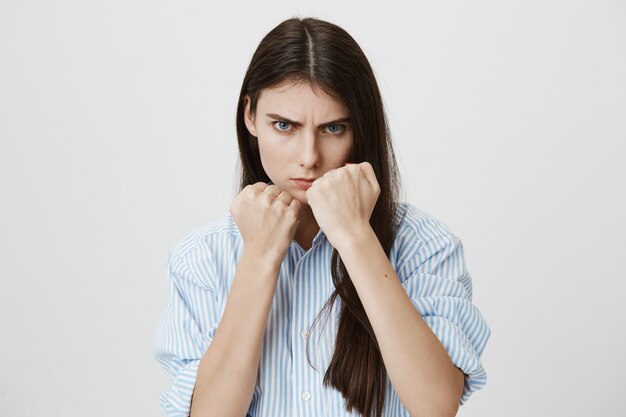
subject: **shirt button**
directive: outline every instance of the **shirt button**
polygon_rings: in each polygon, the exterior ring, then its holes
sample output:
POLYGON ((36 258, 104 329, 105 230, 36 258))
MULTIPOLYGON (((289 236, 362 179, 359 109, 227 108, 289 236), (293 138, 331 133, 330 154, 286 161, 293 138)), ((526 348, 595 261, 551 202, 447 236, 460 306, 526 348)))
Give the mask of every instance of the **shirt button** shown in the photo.
POLYGON ((310 393, 305 391, 306 392, 302 392, 301 397, 303 400, 307 401, 309 400, 311 396, 310 393))
POLYGON ((301 332, 301 336, 303 339, 307 339, 309 336, 309 332, 307 331, 303 331, 301 332))

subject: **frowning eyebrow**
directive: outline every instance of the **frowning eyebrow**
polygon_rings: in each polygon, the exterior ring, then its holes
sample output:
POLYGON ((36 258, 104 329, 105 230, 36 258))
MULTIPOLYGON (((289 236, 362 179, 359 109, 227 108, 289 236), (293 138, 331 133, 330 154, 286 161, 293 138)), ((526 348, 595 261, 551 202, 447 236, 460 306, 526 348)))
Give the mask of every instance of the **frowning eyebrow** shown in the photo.
MULTIPOLYGON (((301 122, 293 121, 286 118, 277 114, 271 113, 266 113, 266 117, 267 116, 271 118, 289 123, 297 127, 302 127, 303 125, 301 122)), ((348 117, 342 118, 327 122, 319 125, 318 127, 321 128, 340 123, 350 123, 350 118, 348 117)))

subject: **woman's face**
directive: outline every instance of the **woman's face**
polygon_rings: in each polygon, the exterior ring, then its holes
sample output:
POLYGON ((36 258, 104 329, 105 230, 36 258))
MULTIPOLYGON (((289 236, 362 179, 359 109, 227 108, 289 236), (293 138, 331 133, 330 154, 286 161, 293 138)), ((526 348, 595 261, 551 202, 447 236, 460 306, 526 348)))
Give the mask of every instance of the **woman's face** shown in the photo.
POLYGON ((265 171, 275 185, 288 192, 303 204, 307 204, 305 194, 307 190, 299 188, 293 178, 302 178, 317 179, 330 170, 343 166, 347 162, 352 143, 352 130, 348 108, 319 89, 313 90, 308 83, 290 84, 263 90, 258 98, 255 116, 250 113, 250 101, 246 96, 244 120, 250 133, 258 138, 261 161, 265 171))

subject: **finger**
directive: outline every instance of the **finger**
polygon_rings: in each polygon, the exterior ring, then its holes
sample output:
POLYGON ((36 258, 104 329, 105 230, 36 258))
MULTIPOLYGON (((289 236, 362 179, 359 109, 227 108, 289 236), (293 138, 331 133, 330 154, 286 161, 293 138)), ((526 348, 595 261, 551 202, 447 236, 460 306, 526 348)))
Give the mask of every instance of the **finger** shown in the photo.
POLYGON ((340 168, 348 172, 352 175, 354 175, 358 176, 362 175, 361 168, 360 170, 359 164, 351 163, 346 163, 344 167, 340 168))
POLYGON ((297 199, 293 198, 291 202, 290 202, 288 206, 290 210, 293 210, 296 216, 297 216, 301 207, 301 203, 297 199))
POLYGON ((357 165, 361 169, 361 173, 362 172, 374 191, 378 192, 379 186, 376 177, 375 173, 372 166, 369 162, 363 162, 357 165))
POLYGON ((269 185, 263 182, 257 182, 253 184, 250 184, 247 186, 257 191, 263 192, 262 191, 269 185))
POLYGON ((326 172, 320 177, 316 180, 322 179, 321 178, 334 176, 339 168, 334 168, 336 169, 332 169, 326 172))
POLYGON ((282 191, 281 192, 276 198, 281 201, 288 205, 292 202, 293 198, 288 192, 282 191))
POLYGON ((263 191, 263 193, 267 194, 271 197, 273 198, 277 198, 280 194, 282 191, 278 186, 274 185, 268 185, 263 191))

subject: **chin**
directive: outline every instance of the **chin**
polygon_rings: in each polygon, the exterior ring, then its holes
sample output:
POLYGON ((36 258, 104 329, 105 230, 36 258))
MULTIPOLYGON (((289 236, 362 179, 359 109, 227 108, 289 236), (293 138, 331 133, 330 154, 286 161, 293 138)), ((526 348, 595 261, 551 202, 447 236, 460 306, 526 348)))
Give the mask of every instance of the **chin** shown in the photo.
POLYGON ((299 201, 302 205, 307 205, 308 207, 308 202, 305 193, 307 192, 303 190, 298 190, 302 192, 297 193, 297 195, 293 195, 293 197, 299 201))

